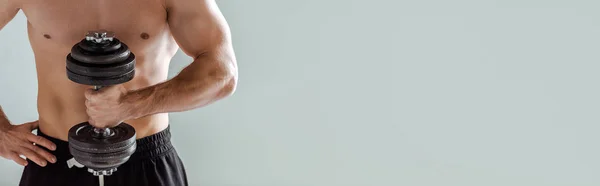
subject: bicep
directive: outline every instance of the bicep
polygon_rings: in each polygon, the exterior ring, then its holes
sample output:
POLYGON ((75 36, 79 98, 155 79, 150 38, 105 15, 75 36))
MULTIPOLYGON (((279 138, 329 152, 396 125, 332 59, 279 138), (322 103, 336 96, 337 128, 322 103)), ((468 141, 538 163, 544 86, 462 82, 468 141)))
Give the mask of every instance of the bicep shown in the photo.
POLYGON ((0 30, 9 22, 15 17, 19 10, 19 7, 16 1, 17 0, 0 0, 0 30))
POLYGON ((183 52, 192 57, 198 57, 204 54, 212 52, 220 53, 230 48, 230 34, 229 28, 223 16, 214 0, 167 0, 168 22, 174 38, 183 52))

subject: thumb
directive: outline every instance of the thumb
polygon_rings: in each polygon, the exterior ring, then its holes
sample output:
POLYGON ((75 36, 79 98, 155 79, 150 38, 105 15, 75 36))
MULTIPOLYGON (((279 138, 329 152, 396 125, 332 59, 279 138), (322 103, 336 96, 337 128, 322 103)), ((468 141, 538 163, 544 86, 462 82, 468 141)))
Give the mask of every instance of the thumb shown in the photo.
POLYGON ((25 127, 26 127, 31 130, 33 130, 39 127, 39 120, 35 120, 37 121, 34 121, 23 124, 24 126, 25 127))

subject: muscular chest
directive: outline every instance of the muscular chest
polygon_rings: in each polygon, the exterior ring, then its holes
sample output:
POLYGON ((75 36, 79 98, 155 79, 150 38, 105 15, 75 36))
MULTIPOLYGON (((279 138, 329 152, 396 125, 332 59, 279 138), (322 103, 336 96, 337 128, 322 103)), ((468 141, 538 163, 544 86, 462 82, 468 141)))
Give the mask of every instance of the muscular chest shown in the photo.
POLYGON ((63 0, 29 0, 23 7, 23 11, 28 20, 30 36, 34 39, 47 40, 58 45, 70 46, 82 39, 87 31, 94 30, 103 29, 112 31, 116 33, 116 37, 133 47, 139 46, 151 41, 156 37, 164 34, 166 27, 166 11, 161 0, 63 0))

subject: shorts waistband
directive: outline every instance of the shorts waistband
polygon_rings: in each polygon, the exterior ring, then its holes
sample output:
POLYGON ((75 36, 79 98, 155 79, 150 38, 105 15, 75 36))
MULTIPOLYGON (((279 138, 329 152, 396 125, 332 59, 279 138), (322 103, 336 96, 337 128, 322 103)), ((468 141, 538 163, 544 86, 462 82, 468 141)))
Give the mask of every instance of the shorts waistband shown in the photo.
MULTIPOLYGON (((164 153, 171 151, 173 147, 171 140, 170 126, 166 126, 168 127, 162 131, 146 137, 141 138, 136 140, 136 149, 135 153, 131 156, 129 161, 134 161, 138 159, 150 158, 157 157, 164 153)), ((58 161, 72 159, 72 155, 70 154, 68 142, 55 138, 49 136, 45 134, 38 129, 36 134, 45 138, 54 143, 57 147, 55 151, 48 151, 56 156, 58 161)), ((40 147, 45 149, 44 147, 40 146, 40 147)))

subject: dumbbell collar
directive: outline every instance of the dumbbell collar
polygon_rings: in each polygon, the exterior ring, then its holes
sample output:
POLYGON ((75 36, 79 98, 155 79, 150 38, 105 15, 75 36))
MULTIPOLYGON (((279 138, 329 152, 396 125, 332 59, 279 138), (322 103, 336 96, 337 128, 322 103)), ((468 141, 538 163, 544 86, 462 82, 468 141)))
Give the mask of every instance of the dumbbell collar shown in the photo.
POLYGON ((94 128, 95 138, 104 138, 109 137, 115 134, 114 131, 109 128, 94 128))
POLYGON ((90 41, 96 43, 103 43, 113 41, 114 37, 115 37, 115 33, 110 31, 104 30, 97 30, 93 31, 88 31, 85 37, 87 41, 90 41))
POLYGON ((106 170, 99 170, 89 169, 88 167, 88 172, 93 174, 95 176, 109 176, 113 174, 113 173, 117 171, 117 168, 114 168, 106 170))

